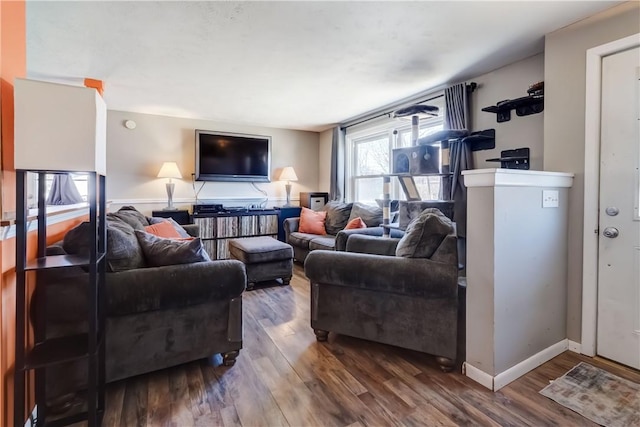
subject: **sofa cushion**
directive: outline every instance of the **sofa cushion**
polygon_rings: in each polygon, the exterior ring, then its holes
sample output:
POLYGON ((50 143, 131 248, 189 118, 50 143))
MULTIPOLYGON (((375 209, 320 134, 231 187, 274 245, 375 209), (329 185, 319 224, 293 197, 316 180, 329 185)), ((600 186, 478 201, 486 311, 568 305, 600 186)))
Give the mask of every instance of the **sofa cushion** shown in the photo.
POLYGON ((228 242, 229 251, 233 258, 241 261, 246 264, 262 263, 275 261, 290 260, 293 258, 293 249, 290 245, 267 236, 249 238, 233 239, 228 242))
POLYGON ((367 227, 363 220, 359 217, 358 217, 349 221, 347 224, 344 228, 345 230, 356 229, 365 228, 367 227))
POLYGON ((334 250, 335 246, 335 242, 336 236, 327 235, 320 237, 317 236, 309 242, 309 250, 313 251, 314 250, 334 250))
MULTIPOLYGON (((135 235, 133 227, 128 224, 116 216, 107 215, 106 227, 107 229, 107 263, 109 271, 123 271, 137 268, 146 267, 144 255, 135 235)), ((83 222, 66 233, 63 240, 63 248, 66 253, 71 254, 89 254, 91 247, 90 239, 92 232, 89 222, 83 222)))
POLYGON ((456 232, 453 223, 442 212, 434 208, 427 208, 420 215, 410 222, 404 235, 398 244, 396 250, 396 256, 412 258, 430 258, 440 245, 447 235, 456 232))
POLYGON ((368 227, 375 227, 379 226, 383 221, 383 215, 382 208, 376 206, 372 206, 357 202, 356 201, 353 205, 349 219, 349 221, 354 219, 360 217, 368 227))
POLYGON ((176 231, 180 236, 178 236, 184 238, 193 237, 198 237, 196 236, 192 236, 186 231, 184 227, 179 224, 172 218, 148 217, 146 217, 150 225, 153 225, 165 222, 169 222, 176 231))
POLYGON ((304 207, 302 207, 300 215, 299 231, 305 233, 313 234, 318 235, 322 235, 326 234, 324 225, 326 217, 327 212, 323 211, 318 212, 304 207))
POLYGON ((309 249, 309 244, 312 239, 320 237, 318 235, 299 232, 291 232, 289 236, 288 242, 292 245, 305 249, 309 249))
POLYGON ((335 235, 340 231, 345 228, 349 220, 353 204, 354 203, 344 203, 336 201, 329 201, 322 209, 327 212, 324 226, 327 234, 335 235))
POLYGON ((115 219, 107 219, 107 262, 110 271, 116 272, 145 267, 146 265, 144 255, 135 235, 134 229, 126 223, 119 220, 115 219))
POLYGON ((145 226, 149 225, 147 218, 141 213, 131 206, 124 206, 116 212, 107 214, 107 217, 112 219, 116 218, 128 224, 134 229, 139 230, 143 230, 145 226))
POLYGON ((163 221, 144 227, 144 231, 159 237, 166 238, 183 238, 176 230, 173 226, 169 221, 163 221))
POLYGON ((184 264, 189 264, 199 262, 211 261, 202 244, 202 242, 198 237, 191 240, 185 240, 165 239, 143 231, 136 230, 135 234, 141 247, 148 265, 153 266, 160 266, 184 264))

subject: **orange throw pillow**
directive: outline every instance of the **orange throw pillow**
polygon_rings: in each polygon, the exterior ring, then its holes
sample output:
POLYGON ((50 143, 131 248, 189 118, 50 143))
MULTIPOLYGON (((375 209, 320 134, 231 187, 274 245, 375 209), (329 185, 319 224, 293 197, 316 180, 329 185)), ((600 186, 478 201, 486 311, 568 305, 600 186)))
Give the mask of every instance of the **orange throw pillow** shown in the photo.
POLYGON ((350 229, 356 229, 365 228, 367 227, 365 223, 360 217, 357 217, 349 221, 345 227, 345 230, 350 229))
POLYGON ((177 239, 182 237, 175 229, 173 225, 168 221, 164 221, 155 224, 144 227, 144 230, 149 233, 159 237, 166 238, 177 239))
POLYGON ((327 212, 323 211, 317 212, 307 208, 302 207, 300 218, 299 227, 299 232, 311 234, 323 235, 327 234, 326 233, 324 225, 327 212))

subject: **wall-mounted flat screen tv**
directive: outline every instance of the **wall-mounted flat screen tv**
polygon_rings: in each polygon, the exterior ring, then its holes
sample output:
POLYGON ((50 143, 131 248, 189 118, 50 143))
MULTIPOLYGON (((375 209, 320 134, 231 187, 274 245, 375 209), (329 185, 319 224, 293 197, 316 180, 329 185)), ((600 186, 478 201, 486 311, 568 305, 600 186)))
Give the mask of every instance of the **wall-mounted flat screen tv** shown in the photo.
POLYGON ((196 148, 195 179, 199 181, 233 181, 256 182, 270 182, 271 143, 271 137, 267 136, 242 134, 200 130, 195 130, 196 148))

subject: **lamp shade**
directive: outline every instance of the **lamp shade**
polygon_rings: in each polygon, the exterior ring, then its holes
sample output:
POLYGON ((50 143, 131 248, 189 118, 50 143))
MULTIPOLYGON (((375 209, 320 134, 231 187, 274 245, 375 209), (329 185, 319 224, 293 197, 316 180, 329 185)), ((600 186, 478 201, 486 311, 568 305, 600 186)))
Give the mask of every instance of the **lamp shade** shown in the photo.
POLYGON ((178 179, 182 178, 180 171, 176 162, 164 162, 161 167, 159 172, 157 176, 159 178, 178 178, 178 179))
POLYGON ((296 181, 299 179, 298 178, 293 167, 289 166, 288 167, 284 167, 280 175, 279 180, 282 181, 296 181))
POLYGON ((106 106, 102 98, 95 89, 91 88, 23 79, 14 79, 15 135, 14 163, 15 169, 50 171, 90 172, 106 173, 106 106))

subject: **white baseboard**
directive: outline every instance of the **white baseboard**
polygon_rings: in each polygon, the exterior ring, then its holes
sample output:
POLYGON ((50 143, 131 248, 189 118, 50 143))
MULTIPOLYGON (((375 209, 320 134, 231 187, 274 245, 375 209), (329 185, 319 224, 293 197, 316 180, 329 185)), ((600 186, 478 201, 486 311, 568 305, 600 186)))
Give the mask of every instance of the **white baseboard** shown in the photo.
POLYGON ((555 357, 566 351, 571 343, 576 346, 580 344, 565 339, 541 351, 526 359, 494 377, 475 367, 467 362, 464 365, 464 371, 467 376, 490 390, 497 391, 522 376, 555 357))
POLYGON ((501 373, 493 378, 494 392, 534 369, 562 353, 568 349, 568 339, 565 339, 539 352, 501 373))
POLYGON ((490 390, 493 390, 493 383, 494 379, 492 376, 477 368, 465 361, 463 368, 465 375, 490 390))
POLYGON ((576 353, 581 354, 581 343, 576 342, 574 341, 568 340, 568 350, 576 353))

